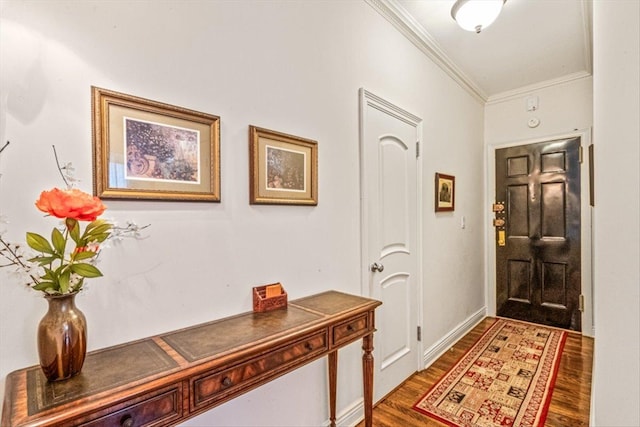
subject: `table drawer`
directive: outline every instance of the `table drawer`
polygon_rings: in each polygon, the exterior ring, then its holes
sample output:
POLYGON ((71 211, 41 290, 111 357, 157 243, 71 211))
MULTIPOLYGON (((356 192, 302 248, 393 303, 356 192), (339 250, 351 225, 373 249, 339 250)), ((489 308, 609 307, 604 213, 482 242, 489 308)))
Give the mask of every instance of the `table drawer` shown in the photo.
POLYGON ((319 333, 312 335, 291 345, 285 346, 257 357, 228 369, 221 371, 192 380, 192 387, 193 397, 192 401, 193 409, 208 405, 214 401, 224 399, 230 395, 234 395, 250 390, 252 385, 267 377, 274 375, 325 352, 328 348, 326 330, 319 333))
POLYGON ((147 427, 159 425, 166 425, 166 423, 177 420, 182 416, 182 389, 180 384, 170 388, 166 388, 159 392, 151 393, 137 398, 125 403, 126 407, 120 410, 85 423, 79 425, 89 427, 147 427))
POLYGON ((364 314, 337 325, 332 328, 332 345, 338 345, 356 338, 362 336, 364 331, 365 332, 369 330, 369 318, 367 314, 364 314))

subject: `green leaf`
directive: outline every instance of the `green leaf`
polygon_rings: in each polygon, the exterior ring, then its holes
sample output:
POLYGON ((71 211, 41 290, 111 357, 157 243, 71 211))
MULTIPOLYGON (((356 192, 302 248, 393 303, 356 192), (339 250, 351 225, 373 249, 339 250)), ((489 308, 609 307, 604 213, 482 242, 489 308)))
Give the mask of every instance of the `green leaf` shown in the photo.
POLYGON ((70 273, 68 270, 63 273, 60 276, 58 281, 60 290, 63 293, 67 293, 69 288, 70 273))
POLYGON ((66 245, 66 240, 61 232, 56 228, 55 227, 52 231, 51 238, 52 243, 56 253, 60 255, 64 255, 64 253, 66 245))
POLYGON ((90 230, 90 233, 93 234, 97 234, 104 233, 110 230, 111 230, 111 224, 107 223, 104 223, 90 230))
POLYGON ((71 271, 83 277, 88 278, 100 277, 103 275, 98 268, 90 264, 84 263, 80 263, 76 264, 71 264, 71 271))
POLYGON ((77 220, 73 220, 73 223, 69 222, 70 218, 68 218, 66 222, 68 230, 69 230, 69 234, 75 243, 78 244, 80 240, 80 228, 79 224, 77 220), (72 224, 72 227, 69 227, 70 224, 72 224))
POLYGON ((103 234, 93 235, 91 237, 90 242, 96 242, 101 243, 103 242, 109 237, 110 233, 101 233, 103 234))
MULTIPOLYGON (((83 240, 87 242, 98 241, 98 237, 103 235, 108 236, 110 233, 111 225, 107 223, 107 224, 100 225, 90 230, 86 230, 82 237, 83 240)), ((103 240, 107 238, 105 237, 103 240)))
POLYGON ((56 277, 52 269, 45 268, 45 274, 42 275, 41 278, 46 280, 48 281, 52 281, 52 282, 56 280, 56 277))
POLYGON ((85 251, 83 252, 79 252, 74 255, 73 258, 75 261, 79 261, 89 259, 94 257, 98 254, 95 252, 89 251, 85 251))
POLYGON ((92 230, 98 227, 105 225, 109 228, 111 228, 111 224, 107 221, 103 219, 97 219, 92 222, 88 224, 85 230, 85 235, 92 232, 92 230))
POLYGON ((35 290, 41 291, 45 291, 47 289, 55 289, 55 283, 54 283, 50 281, 43 281, 31 287, 35 290))
POLYGON ((62 263, 54 270, 52 270, 52 273, 53 277, 52 281, 56 282, 60 279, 59 278, 64 272, 69 270, 70 266, 67 264, 62 263))
POLYGON ((48 241, 42 236, 38 234, 30 232, 26 232, 26 239, 28 246, 35 250, 39 252, 51 254, 55 254, 55 252, 48 241))
POLYGON ((40 257, 35 257, 28 260, 29 262, 33 262, 37 263, 41 266, 45 265, 50 264, 54 261, 60 258, 57 256, 38 256, 40 257))

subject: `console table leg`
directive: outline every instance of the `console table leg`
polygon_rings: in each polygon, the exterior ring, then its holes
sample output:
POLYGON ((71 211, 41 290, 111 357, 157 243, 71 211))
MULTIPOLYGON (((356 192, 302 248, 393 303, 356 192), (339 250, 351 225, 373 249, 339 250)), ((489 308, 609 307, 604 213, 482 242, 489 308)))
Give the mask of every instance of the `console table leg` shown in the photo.
POLYGON ((363 369, 364 407, 365 427, 372 427, 373 409, 373 383, 374 361, 372 352, 373 350, 373 335, 371 334, 363 337, 363 369))
POLYGON ((336 400, 337 378, 337 350, 328 353, 329 373, 329 387, 330 395, 329 393, 330 415, 330 427, 336 427, 336 400))

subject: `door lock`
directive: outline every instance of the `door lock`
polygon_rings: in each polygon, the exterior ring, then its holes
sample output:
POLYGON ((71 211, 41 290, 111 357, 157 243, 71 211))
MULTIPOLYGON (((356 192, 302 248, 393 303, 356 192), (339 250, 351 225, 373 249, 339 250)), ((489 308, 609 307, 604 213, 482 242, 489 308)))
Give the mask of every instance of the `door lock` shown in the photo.
POLYGON ((498 246, 502 246, 500 247, 506 246, 506 234, 505 230, 498 230, 497 236, 497 242, 498 246))
POLYGON ((370 271, 375 272, 381 272, 384 270, 384 266, 381 264, 377 262, 374 262, 370 267, 370 271))

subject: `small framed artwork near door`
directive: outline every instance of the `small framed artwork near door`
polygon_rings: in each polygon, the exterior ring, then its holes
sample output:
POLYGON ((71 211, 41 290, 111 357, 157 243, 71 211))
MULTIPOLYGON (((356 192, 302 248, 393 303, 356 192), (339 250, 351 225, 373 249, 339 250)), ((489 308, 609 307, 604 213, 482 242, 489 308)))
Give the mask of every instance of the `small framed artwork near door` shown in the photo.
POLYGON ((435 173, 435 212, 439 212, 454 211, 455 205, 455 177, 453 176, 440 173, 435 173))

